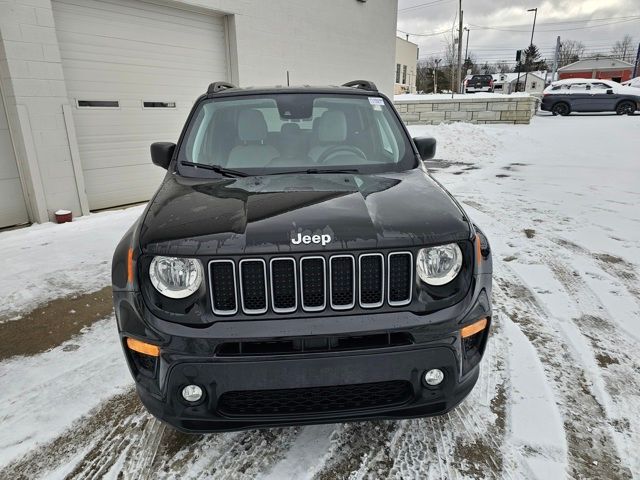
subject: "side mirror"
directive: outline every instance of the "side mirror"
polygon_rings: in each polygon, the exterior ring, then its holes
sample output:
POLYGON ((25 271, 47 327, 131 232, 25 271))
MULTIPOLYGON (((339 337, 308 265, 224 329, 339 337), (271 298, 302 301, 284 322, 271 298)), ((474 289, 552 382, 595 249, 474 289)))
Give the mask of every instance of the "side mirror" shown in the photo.
POLYGON ((421 158, 423 161, 433 159, 436 153, 436 140, 432 137, 417 137, 412 140, 416 146, 421 158))
POLYGON ((606 93, 608 94, 612 94, 614 93, 613 89, 607 89, 606 93))
POLYGON ((154 142, 150 147, 152 162, 156 165, 161 167, 165 169, 168 169, 170 163, 175 149, 176 145, 175 143, 167 142, 154 142))

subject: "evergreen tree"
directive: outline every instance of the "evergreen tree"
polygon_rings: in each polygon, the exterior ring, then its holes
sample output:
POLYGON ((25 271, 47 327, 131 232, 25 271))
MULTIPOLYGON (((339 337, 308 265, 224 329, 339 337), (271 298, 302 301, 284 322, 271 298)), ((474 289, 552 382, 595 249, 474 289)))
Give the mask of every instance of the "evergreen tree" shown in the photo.
POLYGON ((541 59, 541 55, 537 46, 532 43, 528 48, 523 51, 524 61, 522 70, 525 71, 548 70, 548 67, 545 59, 541 59))

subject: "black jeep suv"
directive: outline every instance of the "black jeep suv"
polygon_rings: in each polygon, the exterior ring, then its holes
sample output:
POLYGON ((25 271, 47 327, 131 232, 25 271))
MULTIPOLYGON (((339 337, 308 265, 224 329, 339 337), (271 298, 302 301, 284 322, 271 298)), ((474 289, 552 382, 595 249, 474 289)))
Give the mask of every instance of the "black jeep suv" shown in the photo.
POLYGON ((475 385, 491 322, 491 259, 488 241, 448 192, 427 171, 422 161, 434 157, 435 140, 425 137, 412 139, 389 100, 368 81, 354 81, 339 87, 240 88, 216 82, 196 102, 177 143, 156 143, 151 146, 152 161, 169 172, 139 220, 127 232, 115 251, 112 269, 113 297, 121 343, 141 400, 151 413, 179 430, 193 432, 232 430, 262 426, 339 422, 377 418, 404 418, 443 414, 459 404, 475 385))

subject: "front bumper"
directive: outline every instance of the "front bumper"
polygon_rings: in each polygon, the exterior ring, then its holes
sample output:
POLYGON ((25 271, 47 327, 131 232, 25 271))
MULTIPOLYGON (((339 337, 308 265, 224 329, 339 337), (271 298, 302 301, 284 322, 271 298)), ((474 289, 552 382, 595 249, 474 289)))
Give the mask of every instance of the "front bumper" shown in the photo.
POLYGON ((153 316, 145 307, 141 296, 135 292, 113 292, 122 344, 130 337, 161 345, 161 354, 151 369, 144 371, 126 347, 125 353, 142 402, 153 415, 184 432, 209 432, 273 426, 340 422, 371 419, 391 419, 419 417, 446 413, 460 403, 472 389, 478 377, 479 365, 487 338, 487 328, 478 340, 478 351, 472 361, 466 358, 465 345, 459 334, 460 328, 481 318, 491 318, 491 275, 476 275, 473 287, 462 301, 452 307, 423 315, 401 311, 390 313, 276 320, 222 321, 201 329, 168 322, 153 316), (411 340, 363 348, 323 349, 312 351, 236 351, 226 355, 223 345, 294 342, 300 339, 364 338, 396 334, 411 340), (198 404, 188 404, 180 395, 182 388, 190 384, 199 385, 206 393, 198 404), (421 380, 426 370, 439 367, 445 374, 444 381, 436 387, 427 386, 421 380))

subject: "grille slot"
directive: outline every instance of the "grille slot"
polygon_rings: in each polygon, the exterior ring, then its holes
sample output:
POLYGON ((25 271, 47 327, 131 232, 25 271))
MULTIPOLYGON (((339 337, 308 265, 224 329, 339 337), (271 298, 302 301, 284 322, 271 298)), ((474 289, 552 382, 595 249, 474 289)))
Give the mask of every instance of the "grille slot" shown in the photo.
POLYGON ((351 309, 355 303, 355 261, 353 256, 349 255, 337 255, 330 258, 329 268, 330 270, 330 295, 331 307, 336 310, 351 309))
POLYGON ((413 344, 413 339, 410 334, 403 332, 389 332, 385 333, 351 336, 334 336, 298 337, 282 340, 231 342, 222 343, 216 349, 216 355, 221 357, 236 356, 288 355, 290 354, 361 350, 367 349, 386 348, 413 344))
POLYGON ((236 285, 235 282, 235 265, 233 261, 229 260, 216 260, 209 263, 212 303, 214 313, 218 315, 234 315, 237 311, 236 285))
POLYGON ((294 312, 297 308, 297 293, 296 266, 294 258, 279 258, 277 259, 272 259, 270 263, 271 273, 271 291, 273 310, 277 313, 289 313, 294 312))
POLYGON ((266 266, 265 261, 261 259, 247 259, 240 261, 240 287, 243 311, 247 314, 262 314, 267 312, 267 289, 266 266))
POLYGON ((353 410, 363 410, 400 405, 408 402, 414 397, 413 389, 410 382, 398 380, 373 383, 275 390, 233 391, 222 394, 218 403, 218 411, 224 415, 233 416, 278 416, 326 413, 353 410))
POLYGON ((317 256, 315 257, 305 257, 300 260, 300 268, 302 299, 302 306, 305 311, 320 311, 324 309, 326 304, 325 258, 317 256))
POLYGON ((393 252, 388 255, 388 284, 387 288, 388 294, 388 303, 392 306, 400 306, 405 305, 411 302, 413 277, 413 255, 409 252, 393 252))
POLYGON ((374 308, 382 306, 384 297, 384 259, 383 254, 375 253, 373 254, 362 254, 359 258, 360 294, 360 306, 364 308, 374 308))

